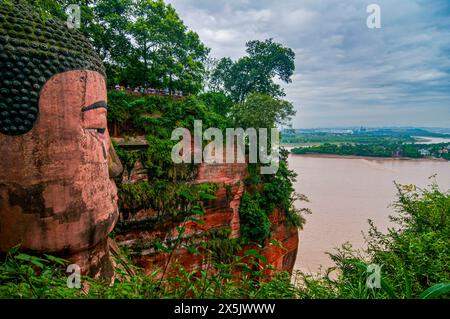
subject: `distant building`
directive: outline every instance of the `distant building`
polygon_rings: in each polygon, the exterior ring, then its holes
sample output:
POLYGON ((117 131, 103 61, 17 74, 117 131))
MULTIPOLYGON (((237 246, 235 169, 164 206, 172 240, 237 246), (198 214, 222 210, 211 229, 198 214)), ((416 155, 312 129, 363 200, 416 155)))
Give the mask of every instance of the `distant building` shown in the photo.
POLYGON ((347 129, 338 129, 334 130, 330 130, 329 133, 334 134, 352 134, 354 133, 353 130, 347 129))
POLYGON ((420 149, 419 152, 420 155, 425 156, 430 156, 430 151, 426 149, 420 149))

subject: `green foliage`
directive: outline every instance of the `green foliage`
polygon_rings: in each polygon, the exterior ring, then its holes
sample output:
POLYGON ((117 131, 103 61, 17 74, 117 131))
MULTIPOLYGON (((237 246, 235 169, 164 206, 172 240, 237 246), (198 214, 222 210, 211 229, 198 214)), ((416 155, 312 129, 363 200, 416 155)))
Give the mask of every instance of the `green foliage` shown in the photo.
POLYGON ((149 146, 143 159, 143 163, 150 178, 155 178, 176 181, 181 181, 191 177, 195 174, 196 171, 193 165, 174 165, 171 156, 171 151, 176 142, 169 140, 161 139, 152 135, 148 135, 147 138, 149 146))
POLYGON ((182 182, 176 183, 164 180, 156 180, 146 181, 130 184, 123 184, 119 185, 119 204, 122 214, 128 215, 133 214, 143 209, 152 209, 160 216, 171 217, 195 215, 202 212, 204 207, 209 201, 213 199, 218 186, 215 184, 208 184, 190 185, 182 182))
MULTIPOLYGON (((109 85, 116 84, 120 77, 120 73, 116 72, 118 67, 124 67, 128 62, 127 58, 132 54, 132 48, 130 39, 127 30, 128 23, 133 4, 133 0, 96 0, 88 6, 84 0, 78 1, 78 3, 81 7, 82 11, 82 18, 81 25, 83 33, 91 40, 91 42, 104 61, 107 71, 109 85)), ((73 0, 68 1, 73 2, 73 0)))
MULTIPOLYGON (((142 163, 148 178, 152 185, 165 194, 167 190, 167 202, 176 188, 194 179, 197 172, 197 164, 174 164, 171 157, 172 148, 178 141, 171 141, 171 131, 177 127, 183 127, 193 130, 194 120, 202 120, 205 126, 226 127, 226 119, 208 109, 205 104, 195 97, 191 97, 182 101, 173 101, 167 98, 155 97, 138 98, 122 92, 109 92, 109 104, 112 111, 108 113, 108 120, 111 127, 118 123, 123 134, 145 134, 149 145, 145 150, 128 150, 121 148, 117 148, 117 153, 129 174, 138 160, 142 163)), ((142 202, 150 198, 142 194, 142 185, 135 186, 125 185, 118 188, 124 201, 133 212, 139 208, 145 208, 142 202), (136 196, 131 193, 137 191, 136 196)), ((176 208, 176 198, 173 202, 176 208)), ((156 196, 152 193, 151 197, 156 196)))
POLYGON ((305 298, 440 298, 449 296, 450 275, 449 271, 450 259, 450 193, 440 191, 435 183, 429 189, 421 190, 413 186, 398 186, 398 199, 394 205, 398 214, 390 219, 397 225, 386 233, 381 233, 370 221, 370 227, 367 238, 368 246, 363 252, 356 251, 348 244, 344 245, 334 253, 330 255, 336 266, 327 270, 325 274, 314 277, 303 273, 299 274, 301 282, 301 296, 305 298), (381 289, 371 289, 366 286, 367 267, 370 263, 382 266, 381 275, 381 289), (331 279, 329 274, 336 271, 337 279, 331 279))
POLYGON ((229 97, 222 92, 207 92, 199 95, 199 99, 210 109, 211 109, 216 113, 226 117, 229 113, 233 106, 233 102, 230 97, 229 97))
POLYGON ((320 144, 329 143, 336 144, 352 144, 356 143, 361 144, 371 143, 398 142, 413 142, 416 140, 410 136, 426 136, 424 135, 414 135, 414 133, 420 134, 422 131, 412 130, 398 131, 387 129, 362 130, 360 131, 356 130, 351 132, 340 132, 336 133, 332 132, 326 132, 313 130, 303 130, 300 132, 294 129, 286 129, 282 131, 282 143, 289 144, 305 144, 309 143, 320 144))
POLYGON ((37 257, 19 251, 19 247, 15 247, 9 251, 4 261, 0 263, 0 298, 67 298, 73 296, 73 292, 68 289, 66 285, 67 280, 64 276, 61 266, 64 266, 67 262, 62 259, 48 255, 37 257))
POLYGON ((43 19, 54 18, 54 17, 62 19, 66 18, 65 17, 65 13, 62 5, 63 1, 53 0, 3 0, 7 3, 10 2, 14 2, 21 1, 27 3, 37 10, 40 15, 43 19))
POLYGON ((267 276, 263 275, 263 271, 268 270, 267 266, 262 266, 258 256, 233 257, 229 263, 217 262, 208 262, 206 266, 196 270, 187 270, 174 261, 173 268, 164 280, 160 278, 166 270, 159 269, 150 274, 146 274, 140 269, 131 264, 127 255, 121 254, 116 259, 117 269, 117 276, 113 285, 86 277, 82 277, 82 286, 90 289, 68 289, 67 284, 67 278, 64 273, 67 262, 50 256, 39 258, 21 253, 14 249, 8 255, 6 261, 0 263, 0 298, 14 298, 91 299, 95 298, 112 299, 121 299, 125 298, 140 299, 184 299, 188 298, 229 299, 284 299, 295 298, 297 294, 295 287, 290 283, 290 277, 288 273, 280 272, 273 278, 269 280, 267 276), (134 272, 134 276, 130 276, 129 270, 134 272), (214 268, 214 276, 210 271, 214 268))
MULTIPOLYGON (((131 150, 119 147, 117 152, 125 167, 130 171, 134 168, 137 161, 143 164, 143 172, 148 176, 145 180, 135 183, 124 183, 118 185, 120 210, 124 220, 118 223, 114 231, 115 235, 125 233, 131 230, 150 230, 162 225, 178 225, 181 229, 188 218, 197 223, 204 222, 194 216, 202 216, 208 203, 216 197, 217 185, 213 184, 192 185, 191 183, 197 175, 197 164, 174 164, 171 158, 172 147, 179 141, 171 141, 171 131, 178 127, 182 127, 193 130, 194 120, 202 120, 205 127, 216 127, 223 128, 227 127, 225 118, 206 106, 202 100, 192 96, 180 101, 158 97, 137 97, 121 92, 109 92, 109 103, 114 111, 107 115, 111 126, 118 122, 122 134, 126 135, 139 134, 145 134, 149 146, 138 150, 131 150), (154 217, 144 220, 135 221, 132 216, 144 209, 151 213, 154 217)), ((204 241, 208 244, 202 249, 210 249, 214 258, 224 259, 232 255, 238 243, 227 238, 209 237, 204 241)), ((164 251, 180 244, 193 251, 198 248, 188 243, 195 238, 183 238, 182 242, 165 240, 161 238, 153 242, 136 244, 131 248, 136 252, 143 249, 154 248, 164 251)))
POLYGON ((419 144, 404 144, 400 142, 392 142, 388 140, 382 139, 362 144, 363 143, 351 144, 347 143, 343 144, 333 144, 327 143, 317 146, 295 148, 290 151, 294 154, 326 154, 347 155, 358 156, 381 157, 399 157, 399 156, 411 158, 423 158, 429 156, 447 158, 447 154, 441 151, 446 150, 450 143, 444 143, 431 145, 419 144), (423 155, 419 152, 422 148, 429 152, 429 155, 423 155))
POLYGON ((310 210, 303 208, 298 210, 295 206, 295 201, 303 201, 307 202, 308 200, 304 195, 296 193, 293 184, 296 180, 297 174, 293 171, 289 169, 287 161, 288 153, 286 150, 282 149, 280 152, 279 169, 275 175, 263 175, 264 185, 262 207, 265 207, 266 211, 272 212, 274 209, 278 209, 286 215, 288 225, 295 227, 302 228, 305 221, 303 214, 309 214, 310 210))
POLYGON ((292 149, 292 153, 297 154, 330 154, 360 156, 385 157, 400 157, 415 158, 434 157, 450 160, 450 143, 422 144, 419 139, 412 136, 435 137, 445 137, 445 135, 430 132, 420 129, 375 129, 346 132, 326 132, 311 130, 302 130, 302 133, 291 129, 287 129, 282 131, 282 136, 281 140, 283 144, 303 144, 302 147, 292 149), (421 151, 427 151, 428 154, 421 154, 421 151))
POLYGON ((135 135, 146 134, 161 139, 170 140, 171 136, 172 130, 178 127, 193 129, 194 124, 194 120, 202 120, 204 127, 216 127, 222 129, 228 127, 228 120, 223 116, 215 112, 214 107, 208 105, 200 98, 193 96, 179 101, 175 101, 168 97, 148 96, 142 97, 138 97, 122 92, 110 91, 108 94, 108 122, 112 132, 114 132, 114 125, 120 126, 116 134, 125 134, 135 135))
POLYGON ((420 295, 420 299, 434 299, 438 297, 443 296, 450 294, 450 283, 442 283, 434 285, 425 291, 420 295))
POLYGON ((271 236, 271 224, 268 216, 276 209, 285 214, 288 226, 301 228, 305 221, 302 213, 309 213, 309 209, 297 209, 294 204, 295 200, 307 201, 306 197, 300 194, 296 194, 293 185, 297 176, 293 171, 289 170, 287 162, 288 152, 281 149, 280 154, 279 168, 276 174, 272 175, 260 175, 259 165, 249 165, 249 176, 246 181, 246 187, 247 191, 243 196, 239 208, 241 230, 241 235, 245 241, 262 243, 271 236))
POLYGON ((211 255, 212 260, 217 263, 231 263, 233 260, 235 255, 241 248, 241 238, 232 239, 230 238, 231 232, 231 227, 222 227, 224 228, 214 229, 203 234, 202 233, 202 237, 207 238, 197 246, 201 247, 202 251, 208 251, 211 255))
POLYGON ((197 34, 187 29, 173 7, 165 4, 163 0, 137 0, 131 8, 131 12, 127 22, 127 35, 130 39, 131 51, 124 71, 127 76, 120 81, 135 85, 148 85, 159 88, 168 88, 172 91, 176 90, 182 90, 186 93, 197 93, 203 88, 202 82, 205 71, 204 64, 209 51, 200 40, 197 34))
POLYGON ((239 208, 240 224, 241 235, 244 240, 263 243, 270 235, 270 228, 271 224, 267 214, 265 210, 260 206, 261 200, 261 196, 258 194, 251 195, 248 193, 244 193, 244 195, 242 196, 239 208))
POLYGON ((113 143, 113 147, 114 145, 117 154, 125 170, 130 174, 138 159, 139 160, 140 159, 142 155, 139 151, 127 151, 121 148, 120 149, 114 141, 113 143))
POLYGON ((131 118, 135 104, 131 104, 131 97, 124 92, 110 91, 108 94, 108 122, 112 124, 113 123, 122 127, 124 127, 131 118))
MULTIPOLYGON (((128 256, 119 256, 115 264, 124 266, 117 269, 119 275, 113 285, 83 277, 83 287, 89 286, 89 290, 68 289, 66 284, 67 278, 64 274, 65 260, 47 255, 38 257, 19 251, 17 247, 10 251, 0 266, 0 298, 135 298, 139 299, 158 298, 242 298, 250 299, 313 298, 419 298, 423 299, 446 298, 450 293, 449 255, 449 237, 450 194, 441 192, 434 184, 431 189, 419 190, 412 186, 399 186, 399 199, 394 205, 398 213, 394 220, 398 226, 385 234, 381 233, 372 224, 368 236, 368 247, 362 256, 348 244, 344 245, 335 253, 330 255, 336 265, 323 275, 310 275, 299 273, 300 286, 296 287, 291 283, 289 273, 281 272, 270 280, 264 273, 272 268, 257 250, 247 250, 242 257, 235 256, 226 260, 221 259, 222 242, 227 244, 230 251, 237 249, 237 243, 226 242, 230 229, 225 229, 209 234, 212 243, 205 242, 202 246, 207 262, 203 267, 189 271, 180 266, 175 259, 172 263, 172 271, 163 268, 148 275, 125 260, 128 256), (367 267, 372 262, 382 266, 381 289, 367 288, 366 281, 368 276, 367 267), (135 273, 132 277, 125 269, 132 269, 135 273), (337 279, 332 278, 331 273, 336 272, 337 279)), ((181 242, 184 231, 181 226, 175 245, 154 244, 171 255, 181 242)))
POLYGON ((398 149, 399 145, 397 144, 393 144, 388 147, 384 145, 374 144, 343 144, 339 145, 326 143, 325 144, 318 146, 295 148, 291 151, 294 154, 307 154, 311 153, 328 154, 345 155, 364 156, 385 157, 389 157, 393 156, 393 153, 398 149))
POLYGON ((66 16, 64 9, 70 4, 79 4, 81 11, 81 30, 91 42, 105 63, 109 86, 117 83, 134 86, 142 85, 158 88, 169 88, 170 91, 181 90, 186 94, 199 92, 203 87, 203 79, 205 75, 205 64, 209 49, 202 43, 197 34, 186 27, 172 6, 161 0, 96 0, 92 1, 78 0, 25 0, 38 9, 42 16, 65 20, 66 16))
POLYGON ((266 94, 256 93, 250 93, 244 103, 235 104, 231 111, 231 116, 236 127, 249 128, 266 128, 268 129, 276 127, 276 125, 284 125, 289 123, 289 122, 296 113, 293 104, 287 101, 272 97, 266 94))
POLYGON ((218 62, 216 67, 212 73, 210 86, 215 90, 223 90, 232 98, 235 103, 239 102, 243 102, 250 93, 255 92, 264 94, 275 97, 281 97, 285 95, 280 85, 276 84, 273 79, 277 77, 282 81, 290 84, 292 75, 295 69, 294 59, 296 54, 290 49, 286 48, 270 39, 263 41, 256 40, 250 41, 246 44, 248 55, 234 62, 229 58, 224 58, 218 62))

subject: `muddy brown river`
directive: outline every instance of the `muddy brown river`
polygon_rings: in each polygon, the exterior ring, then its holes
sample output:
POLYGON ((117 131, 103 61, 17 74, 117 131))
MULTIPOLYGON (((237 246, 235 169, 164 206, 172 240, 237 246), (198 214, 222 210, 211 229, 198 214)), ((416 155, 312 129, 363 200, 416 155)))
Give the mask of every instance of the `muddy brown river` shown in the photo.
POLYGON ((289 167, 299 174, 295 187, 297 191, 308 196, 311 203, 297 203, 297 207, 309 207, 314 214, 306 216, 307 221, 305 227, 300 233, 300 245, 295 268, 307 272, 313 273, 317 272, 320 266, 328 267, 333 264, 325 253, 347 241, 351 242, 357 249, 364 245, 364 238, 361 231, 367 231, 368 227, 367 219, 372 219, 380 229, 385 230, 390 225, 388 216, 394 213, 393 209, 388 206, 394 201, 396 193, 394 181, 404 184, 414 184, 420 187, 425 187, 431 183, 430 176, 437 174, 436 179, 441 189, 446 190, 450 189, 450 162, 429 160, 412 160, 330 157, 311 155, 290 155, 289 160, 289 167))

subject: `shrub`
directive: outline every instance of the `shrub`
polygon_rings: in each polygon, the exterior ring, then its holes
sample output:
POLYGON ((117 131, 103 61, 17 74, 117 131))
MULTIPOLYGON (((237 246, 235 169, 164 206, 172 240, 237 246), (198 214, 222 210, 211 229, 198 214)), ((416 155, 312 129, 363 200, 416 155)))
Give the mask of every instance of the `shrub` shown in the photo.
POLYGON ((242 197, 241 202, 239 207, 239 211, 241 227, 240 229, 241 233, 241 237, 245 240, 252 242, 262 243, 270 236, 270 232, 271 224, 267 214, 265 210, 260 207, 261 200, 259 194, 251 195, 249 193, 245 193, 242 197))
POLYGON ((345 244, 334 253, 329 254, 336 266, 327 270, 323 275, 314 277, 303 273, 299 273, 299 278, 302 283, 301 296, 307 298, 432 298, 448 296, 450 292, 450 192, 441 192, 435 183, 428 189, 419 189, 414 186, 398 186, 398 198, 393 206, 396 210, 396 216, 390 219, 396 224, 386 233, 380 232, 371 221, 367 237, 368 247, 362 251, 355 251, 349 244, 345 244), (366 267, 371 264, 381 265, 381 289, 369 289, 366 284, 368 273, 366 267), (335 280, 330 279, 328 274, 334 271, 339 277, 335 280))

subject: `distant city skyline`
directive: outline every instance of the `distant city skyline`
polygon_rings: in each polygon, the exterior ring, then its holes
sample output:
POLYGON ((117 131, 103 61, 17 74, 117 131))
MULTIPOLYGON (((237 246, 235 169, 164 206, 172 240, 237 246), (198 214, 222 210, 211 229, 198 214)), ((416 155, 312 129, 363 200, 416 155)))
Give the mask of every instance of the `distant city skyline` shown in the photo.
POLYGON ((267 0, 254 1, 244 0, 168 0, 176 9, 180 16, 191 29, 199 34, 203 42, 212 49, 211 54, 214 58, 229 57, 236 59, 245 54, 245 42, 250 40, 271 38, 293 49, 296 54, 296 72, 292 78, 293 83, 284 86, 287 94, 286 99, 294 102, 298 115, 293 119, 292 126, 298 128, 349 126, 402 126, 450 128, 450 2, 446 0, 425 1, 421 0, 359 0, 339 1, 287 0, 283 1, 267 0), (367 29, 367 5, 377 3, 381 8, 382 29, 367 29))

